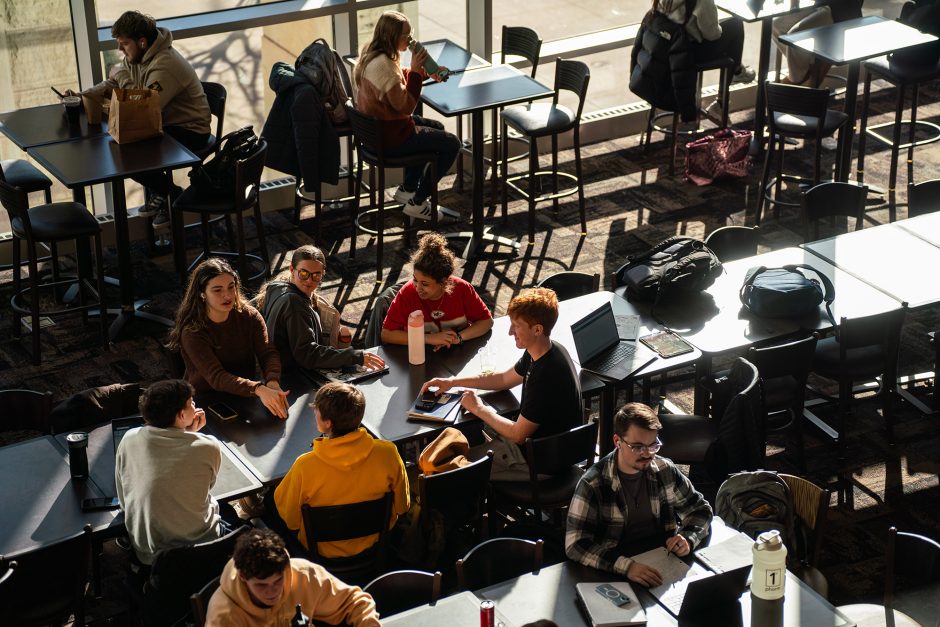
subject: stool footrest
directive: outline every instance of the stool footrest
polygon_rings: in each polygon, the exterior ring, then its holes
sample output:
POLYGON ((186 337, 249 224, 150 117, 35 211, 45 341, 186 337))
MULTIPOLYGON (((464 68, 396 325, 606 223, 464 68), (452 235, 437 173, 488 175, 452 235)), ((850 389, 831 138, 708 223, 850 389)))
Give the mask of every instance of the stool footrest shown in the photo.
MULTIPOLYGON (((558 177, 567 179, 575 182, 575 186, 567 189, 536 196, 535 201, 536 203, 570 196, 578 192, 577 181, 577 177, 571 174, 564 172, 555 173, 558 177)), ((530 174, 526 173, 513 176, 506 179, 506 185, 514 190, 527 201, 530 197, 529 192, 520 188, 515 182, 519 180, 527 180, 530 174)), ((553 177, 553 172, 547 170, 540 170, 535 173, 535 177, 553 177)))
MULTIPOLYGON (((898 150, 916 147, 940 141, 940 126, 931 122, 921 121, 916 121, 913 125, 926 127, 932 129, 937 132, 931 137, 914 141, 912 145, 910 142, 903 143, 898 146, 898 150)), ((894 122, 888 122, 866 127, 866 134, 886 146, 893 146, 893 138, 890 138, 877 132, 877 129, 894 126, 894 122)), ((902 120, 901 125, 905 124, 910 125, 910 120, 902 120)))

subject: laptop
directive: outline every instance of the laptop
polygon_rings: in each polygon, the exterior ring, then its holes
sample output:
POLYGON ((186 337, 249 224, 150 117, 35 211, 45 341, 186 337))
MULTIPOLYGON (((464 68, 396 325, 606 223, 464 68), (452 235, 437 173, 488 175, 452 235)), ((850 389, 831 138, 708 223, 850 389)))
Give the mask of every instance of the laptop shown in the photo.
POLYGON ((633 341, 621 341, 611 304, 607 302, 570 326, 581 368, 612 379, 624 380, 656 359, 656 355, 646 347, 633 341))
POLYGON ((674 586, 669 593, 659 598, 660 603, 671 613, 681 619, 694 619, 718 613, 733 613, 742 594, 745 590, 751 566, 748 565, 721 573, 693 579, 683 588, 674 586))
POLYGON ((144 419, 140 416, 133 416, 115 419, 111 421, 112 436, 113 446, 113 450, 116 456, 119 445, 124 436, 130 430, 144 425, 144 419))

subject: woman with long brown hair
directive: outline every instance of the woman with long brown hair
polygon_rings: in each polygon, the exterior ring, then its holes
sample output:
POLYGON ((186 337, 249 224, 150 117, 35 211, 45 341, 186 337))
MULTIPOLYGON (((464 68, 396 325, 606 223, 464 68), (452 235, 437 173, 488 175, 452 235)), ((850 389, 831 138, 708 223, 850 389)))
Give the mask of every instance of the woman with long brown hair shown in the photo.
POLYGON ((197 393, 214 390, 247 397, 255 395, 274 416, 287 418, 287 393, 280 388, 281 363, 277 351, 269 341, 264 320, 259 312, 246 301, 241 292, 238 274, 225 259, 208 258, 193 270, 182 301, 177 311, 175 326, 171 329, 167 345, 168 349, 180 351, 185 365, 184 379, 190 382, 197 393), (256 362, 261 364, 262 380, 256 380, 256 362))

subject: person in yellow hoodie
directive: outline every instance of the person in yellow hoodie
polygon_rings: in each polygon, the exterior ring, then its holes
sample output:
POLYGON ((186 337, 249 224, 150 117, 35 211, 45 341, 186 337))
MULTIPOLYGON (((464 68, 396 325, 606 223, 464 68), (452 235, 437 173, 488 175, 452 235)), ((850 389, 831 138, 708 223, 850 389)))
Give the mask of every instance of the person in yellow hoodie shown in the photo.
POLYGON ((226 565, 220 578, 220 586, 208 602, 206 627, 260 626, 287 626, 294 615, 296 605, 300 604, 303 613, 311 619, 332 624, 346 623, 355 627, 379 627, 380 623, 373 598, 359 587, 349 586, 333 576, 320 566, 303 559, 290 558, 283 540, 271 530, 255 529, 239 538, 232 557, 226 565))
MULTIPOLYGON (((290 531, 297 532, 299 541, 308 549, 300 505, 323 506, 342 505, 377 499, 390 491, 394 493, 393 511, 389 526, 393 526, 398 517, 408 511, 410 504, 409 486, 403 462, 394 444, 373 438, 361 425, 365 407, 365 397, 357 387, 344 383, 330 383, 319 388, 312 404, 318 431, 325 435, 312 441, 313 450, 298 457, 273 494, 278 516, 290 531)), ((353 556, 371 547, 378 539, 378 533, 370 536, 343 541, 318 543, 318 554, 328 558, 353 556)))

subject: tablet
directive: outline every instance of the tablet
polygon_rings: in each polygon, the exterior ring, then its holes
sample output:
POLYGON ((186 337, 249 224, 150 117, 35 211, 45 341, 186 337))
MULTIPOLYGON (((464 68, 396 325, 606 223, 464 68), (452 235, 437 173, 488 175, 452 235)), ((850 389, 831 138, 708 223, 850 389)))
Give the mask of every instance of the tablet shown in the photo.
POLYGON ((673 332, 665 331, 661 331, 639 338, 641 342, 665 359, 692 352, 695 348, 673 332))

